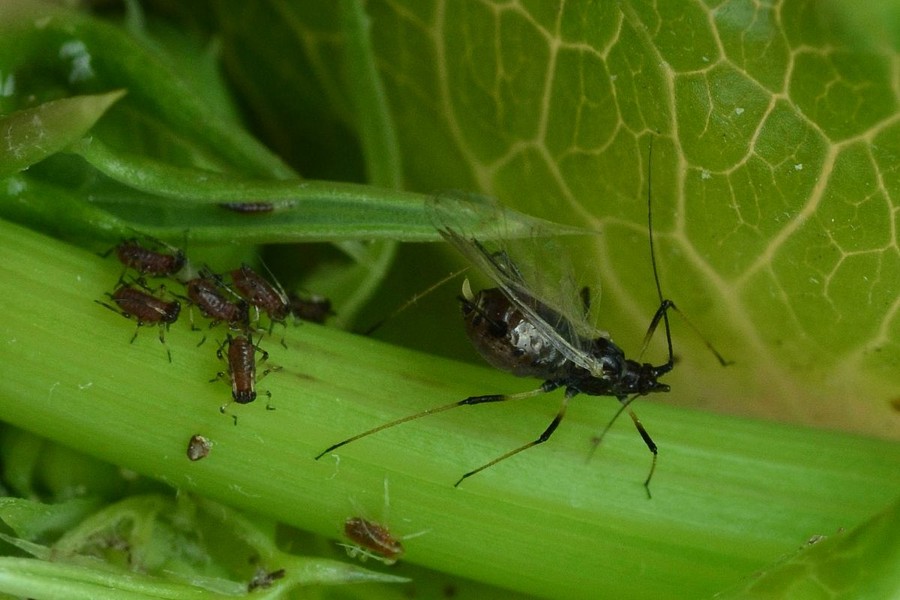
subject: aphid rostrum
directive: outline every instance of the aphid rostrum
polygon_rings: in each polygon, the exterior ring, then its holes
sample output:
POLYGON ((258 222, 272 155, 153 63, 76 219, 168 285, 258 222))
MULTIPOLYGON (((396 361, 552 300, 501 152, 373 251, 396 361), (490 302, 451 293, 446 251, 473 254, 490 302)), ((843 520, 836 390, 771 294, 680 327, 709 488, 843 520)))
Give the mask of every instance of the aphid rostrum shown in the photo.
POLYGON ((117 257, 123 265, 136 271, 141 275, 145 275, 153 277, 170 276, 181 270, 186 265, 186 256, 182 250, 170 247, 170 252, 161 252, 148 248, 140 243, 137 239, 128 239, 113 247, 117 257))
MULTIPOLYGON (((218 373, 210 382, 228 377, 232 387, 232 396, 234 403, 245 404, 253 402, 257 397, 256 382, 272 371, 276 370, 280 367, 269 367, 257 376, 257 366, 256 353, 261 355, 259 362, 265 362, 268 358, 268 353, 255 344, 249 335, 238 334, 233 336, 229 334, 217 351, 217 356, 226 362, 227 371, 218 373)), ((227 404, 220 407, 221 412, 225 412, 227 404)), ((264 395, 271 396, 270 392, 265 390, 264 395)))
MULTIPOLYGON (((653 244, 652 215, 648 180, 648 221, 651 263, 659 304, 648 328, 644 343, 645 348, 661 321, 666 334, 667 360, 658 365, 628 359, 618 346, 586 320, 588 295, 573 285, 574 279, 540 276, 540 261, 559 260, 559 256, 528 257, 536 260, 516 263, 503 245, 475 239, 438 198, 432 204, 432 218, 441 235, 491 278, 499 287, 482 290, 476 294, 467 293, 460 299, 467 334, 478 352, 490 365, 518 376, 539 378, 545 381, 537 390, 512 395, 496 394, 475 396, 433 408, 386 423, 332 445, 317 455, 317 459, 351 442, 400 424, 457 407, 527 398, 562 388, 566 391, 555 416, 540 436, 462 475, 454 485, 508 458, 550 439, 564 417, 569 401, 578 394, 615 397, 621 404, 619 412, 627 411, 652 455, 651 467, 643 485, 650 497, 649 485, 656 466, 657 446, 629 405, 637 397, 653 393, 668 392, 671 388, 658 380, 673 369, 675 363, 667 311, 677 309, 672 301, 663 297, 657 271, 653 244)), ((728 363, 707 343, 722 364, 728 363)))
MULTIPOLYGON (((175 322, 180 314, 181 306, 177 300, 169 301, 164 300, 146 291, 122 282, 112 294, 107 294, 116 307, 112 306, 103 302, 95 301, 101 305, 130 319, 137 321, 137 329, 129 342, 133 343, 137 336, 141 326, 148 325, 159 325, 159 341, 165 346, 165 332, 169 325, 175 322)), ((171 362, 171 353, 166 346, 169 361, 171 362)), ((165 291, 164 286, 160 286, 160 291, 165 291)))

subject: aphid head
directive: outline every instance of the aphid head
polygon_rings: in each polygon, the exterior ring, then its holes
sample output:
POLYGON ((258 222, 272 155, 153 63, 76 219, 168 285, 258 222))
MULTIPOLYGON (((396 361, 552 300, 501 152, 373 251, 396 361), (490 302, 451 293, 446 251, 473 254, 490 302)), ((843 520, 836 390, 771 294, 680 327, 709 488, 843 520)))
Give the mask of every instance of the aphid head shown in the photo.
POLYGON ((672 369, 672 365, 668 363, 658 366, 644 363, 641 367, 636 383, 636 387, 635 392, 641 395, 645 395, 653 393, 665 393, 670 391, 670 385, 659 382, 658 378, 667 373, 672 369))

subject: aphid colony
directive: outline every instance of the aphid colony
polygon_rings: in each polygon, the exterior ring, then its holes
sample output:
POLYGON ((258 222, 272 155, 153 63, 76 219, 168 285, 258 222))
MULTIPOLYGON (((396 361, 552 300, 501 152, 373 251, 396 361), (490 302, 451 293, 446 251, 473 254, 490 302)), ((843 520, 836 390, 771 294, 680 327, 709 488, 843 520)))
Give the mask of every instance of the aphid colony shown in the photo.
MULTIPOLYGON (((233 403, 244 404, 252 402, 258 397, 256 381, 280 367, 269 367, 259 373, 257 366, 268 359, 268 353, 259 346, 260 339, 277 324, 285 327, 287 318, 293 314, 295 318, 322 323, 331 313, 330 302, 319 297, 304 299, 287 295, 280 285, 273 283, 245 264, 225 274, 214 273, 206 267, 196 270, 182 251, 159 242, 152 242, 152 247, 133 238, 120 243, 105 255, 114 252, 125 268, 113 292, 107 294, 109 302, 97 301, 101 305, 136 322, 137 327, 130 341, 136 339, 141 327, 153 325, 158 326, 160 342, 165 346, 165 333, 182 313, 182 302, 188 305, 192 330, 198 330, 194 317, 194 307, 209 323, 209 328, 221 325, 227 328, 224 340, 217 346, 216 354, 226 367, 210 381, 225 379, 231 383, 233 403), (184 292, 179 294, 160 283, 154 286, 149 280, 165 278, 184 292), (269 322, 264 328, 263 314, 269 322)), ((166 345, 167 357, 171 363, 171 352, 166 345)), ((205 335, 197 345, 206 340, 205 335)))

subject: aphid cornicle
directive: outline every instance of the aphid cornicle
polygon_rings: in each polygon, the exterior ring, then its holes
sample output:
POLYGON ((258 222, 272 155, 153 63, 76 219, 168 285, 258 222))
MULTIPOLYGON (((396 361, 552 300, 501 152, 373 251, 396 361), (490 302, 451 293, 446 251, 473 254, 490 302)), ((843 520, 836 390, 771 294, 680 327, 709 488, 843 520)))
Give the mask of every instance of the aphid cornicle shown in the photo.
MULTIPOLYGON (((622 405, 609 425, 626 410, 652 455, 651 467, 644 483, 647 495, 656 464, 657 446, 629 406, 635 398, 652 393, 669 392, 669 386, 658 380, 675 365, 668 315, 669 310, 678 310, 672 301, 663 297, 657 271, 653 244, 650 184, 648 179, 648 222, 651 262, 659 303, 644 340, 645 348, 661 321, 664 326, 668 360, 658 365, 632 360, 602 332, 586 321, 588 298, 585 292, 569 285, 575 279, 541 276, 541 265, 560 260, 558 255, 543 255, 532 243, 533 261, 516 263, 505 247, 478 240, 459 224, 452 207, 446 207, 439 197, 431 203, 432 218, 441 235, 491 278, 499 286, 460 298, 468 336, 481 356, 493 366, 518 376, 539 378, 545 381, 537 390, 511 395, 497 394, 470 397, 391 421, 332 445, 317 455, 316 460, 342 446, 399 424, 457 407, 527 398, 562 388, 566 391, 557 414, 539 437, 463 474, 455 484, 525 450, 545 442, 551 437, 564 417, 569 401, 578 394, 615 397, 622 405)), ((501 209, 482 206, 480 211, 497 214, 491 220, 503 222, 501 209)), ((706 342, 723 366, 728 363, 706 342)), ((594 442, 594 448, 608 430, 608 426, 594 442)))
MULTIPOLYGON (((111 306, 103 302, 95 301, 99 304, 130 319, 137 320, 137 328, 130 341, 133 343, 137 336, 141 326, 148 325, 159 325, 159 341, 165 345, 165 331, 171 323, 175 322, 180 314, 181 306, 177 300, 166 301, 153 295, 148 291, 141 290, 126 283, 122 282, 112 294, 107 294, 117 307, 111 306)), ((169 360, 171 363, 171 352, 166 348, 169 360)), ((165 291, 164 287, 160 285, 160 290, 165 291)))
POLYGON ((142 275, 157 277, 174 275, 186 265, 186 257, 182 250, 174 248, 168 253, 155 251, 143 246, 136 238, 120 242, 114 249, 119 260, 125 266, 133 269, 142 275))

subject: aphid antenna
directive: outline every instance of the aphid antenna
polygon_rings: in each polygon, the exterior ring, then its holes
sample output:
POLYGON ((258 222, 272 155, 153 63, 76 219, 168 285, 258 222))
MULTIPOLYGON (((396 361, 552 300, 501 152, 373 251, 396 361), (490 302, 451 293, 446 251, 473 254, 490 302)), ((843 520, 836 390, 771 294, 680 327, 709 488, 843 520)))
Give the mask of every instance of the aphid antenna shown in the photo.
POLYGON ((272 271, 268 266, 264 259, 260 256, 259 261, 260 263, 270 278, 280 295, 282 300, 286 303, 288 302, 288 295, 278 279, 272 271))
POLYGON ((674 363, 674 356, 668 316, 668 310, 672 310, 678 314, 695 334, 701 340, 722 366, 733 365, 733 361, 726 360, 710 341, 676 305, 672 300, 664 298, 661 287, 656 258, 653 228, 652 205, 652 161, 653 137, 651 137, 648 152, 648 183, 647 212, 648 232, 652 271, 659 302, 659 307, 651 322, 643 341, 639 359, 644 355, 661 319, 663 321, 666 334, 668 354, 667 364, 670 371, 674 363))
POLYGON ((448 274, 422 291, 416 293, 387 316, 383 318, 362 332, 362 335, 369 336, 379 329, 385 324, 389 322, 434 291, 455 278, 466 272, 469 268, 468 265, 448 274))

